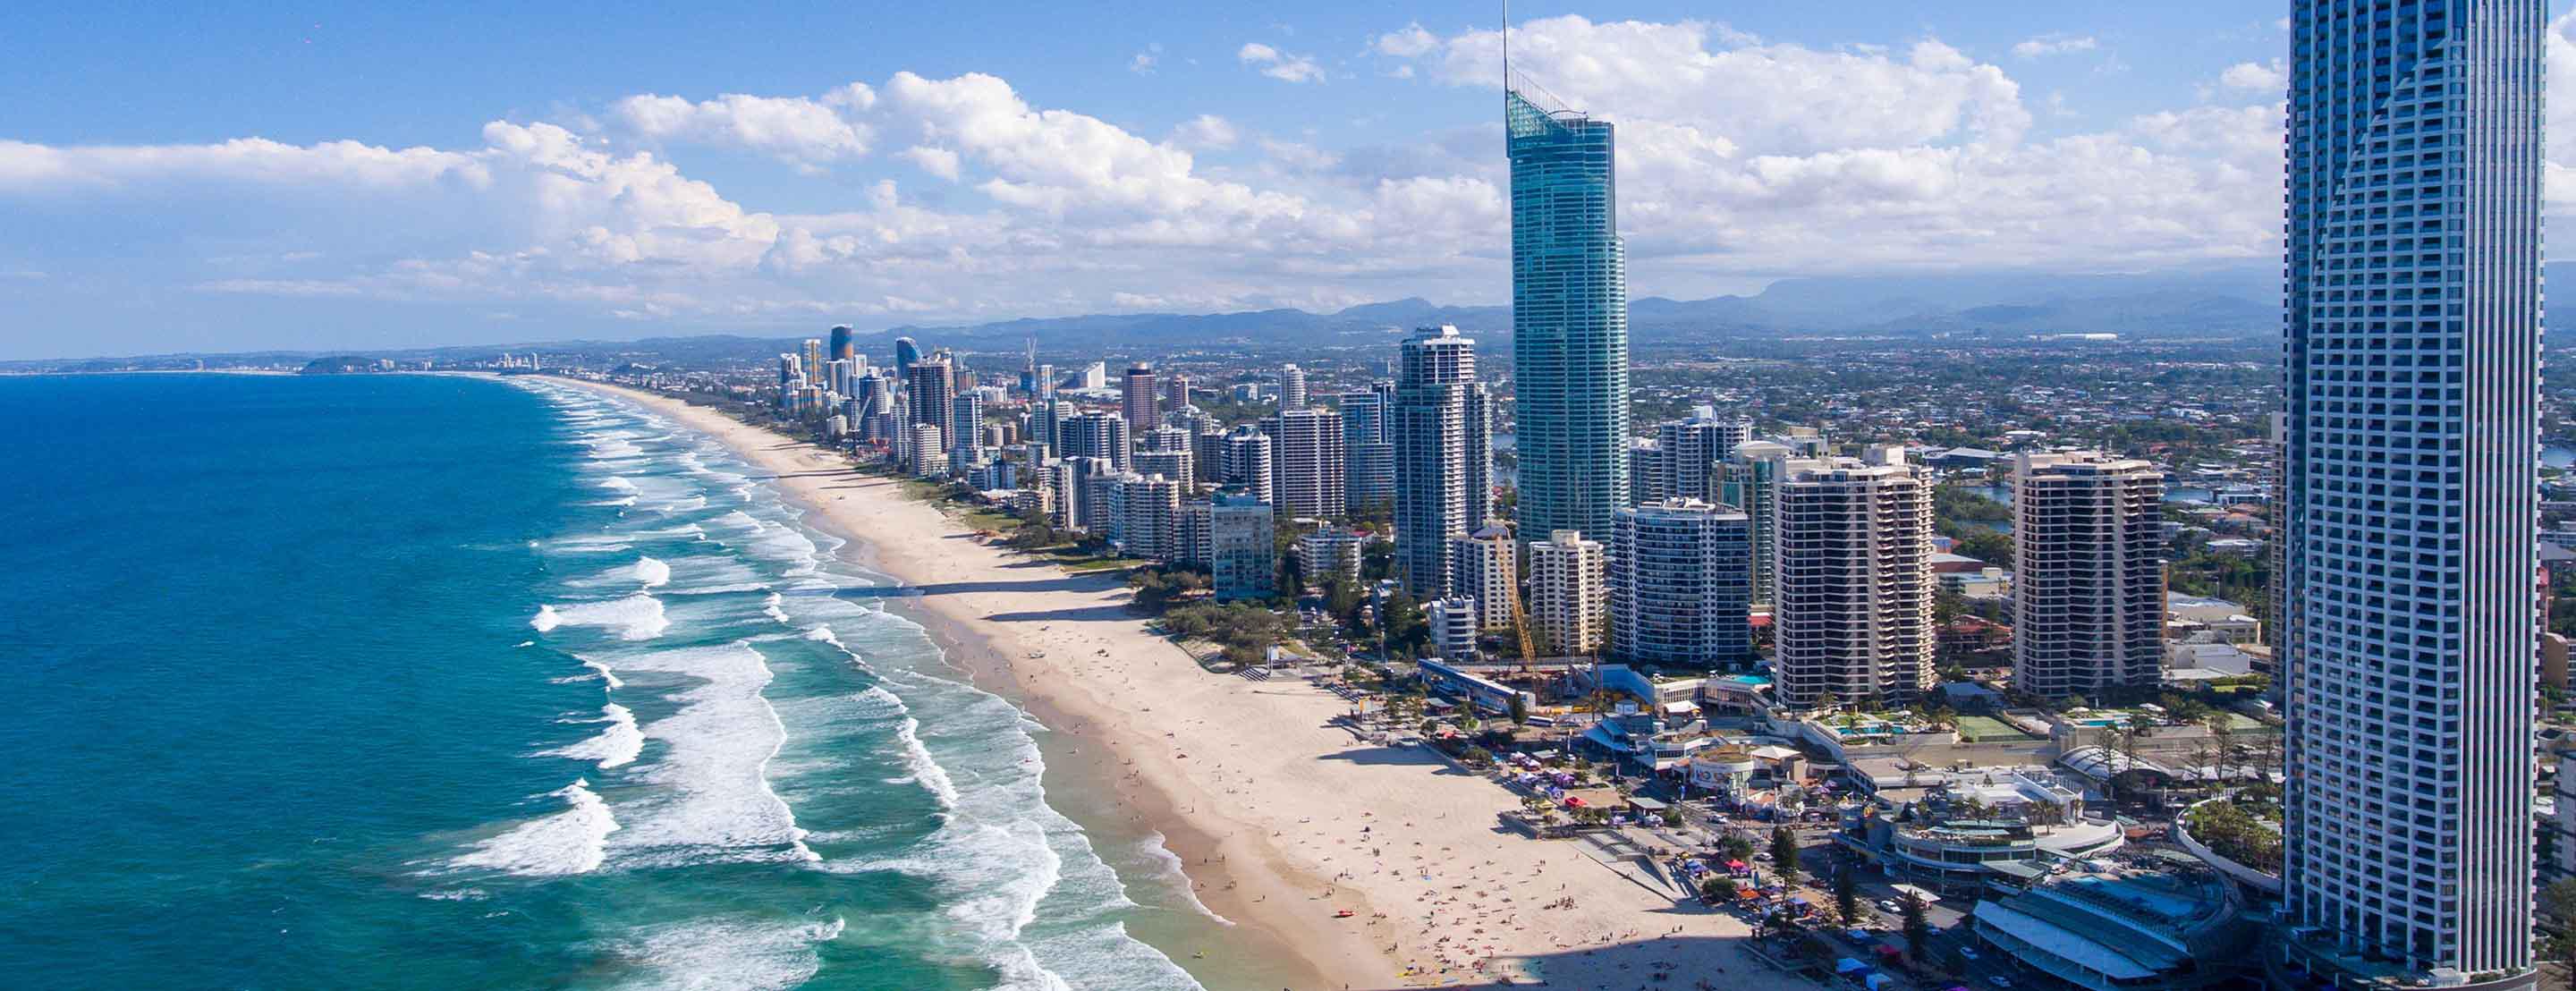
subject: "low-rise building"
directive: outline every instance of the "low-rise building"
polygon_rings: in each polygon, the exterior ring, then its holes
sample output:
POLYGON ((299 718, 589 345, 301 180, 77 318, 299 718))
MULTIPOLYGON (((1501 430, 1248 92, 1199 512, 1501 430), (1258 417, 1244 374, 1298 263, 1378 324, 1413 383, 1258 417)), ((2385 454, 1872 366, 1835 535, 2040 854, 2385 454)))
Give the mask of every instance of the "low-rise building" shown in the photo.
POLYGON ((1474 599, 1454 597, 1435 600, 1423 605, 1432 643, 1440 657, 1451 660, 1467 660, 1476 657, 1476 636, 1479 628, 1474 599))
POLYGON ((2245 908, 2234 886, 2213 870, 2185 856, 2173 854, 2072 872, 2043 879, 2017 894, 1980 901, 1973 914, 1973 933, 1988 947, 2028 967, 2089 991, 2178 991, 2233 982, 2256 957, 2253 941, 2262 928, 2242 916, 2245 908))
POLYGON ((1295 545, 1298 562, 1308 581, 1321 585, 1336 577, 1355 582, 1359 580, 1363 569, 1363 548, 1365 535, 1357 531, 1335 526, 1327 526, 1300 535, 1295 545))

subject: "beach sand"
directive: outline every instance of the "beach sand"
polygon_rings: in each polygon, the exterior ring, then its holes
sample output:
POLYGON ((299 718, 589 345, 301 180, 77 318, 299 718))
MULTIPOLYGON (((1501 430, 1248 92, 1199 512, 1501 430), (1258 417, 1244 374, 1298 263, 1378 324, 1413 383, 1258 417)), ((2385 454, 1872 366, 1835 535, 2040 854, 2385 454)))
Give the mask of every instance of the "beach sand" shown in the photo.
MULTIPOLYGON (((817 523, 862 542, 861 561, 918 589, 914 611, 972 680, 1022 703, 1054 732, 1049 761, 1072 757, 1067 779, 1112 791, 1091 804, 1163 834, 1207 908, 1236 923, 1219 947, 1162 947, 1198 974, 1208 958, 1274 954, 1299 988, 1381 988, 1540 983, 1549 988, 1813 988, 1744 954, 1748 928, 1735 917, 1676 902, 1586 854, 1582 841, 1535 841, 1501 830, 1498 815, 1518 802, 1494 782, 1453 768, 1425 749, 1376 746, 1335 722, 1352 704, 1298 677, 1258 681, 1206 671, 1181 649, 1148 631, 1119 576, 1078 575, 984 542, 930 505, 904 496, 895 481, 854 472, 845 458, 667 396, 573 381, 627 398, 719 439, 821 516, 817 523)), ((1232 970, 1204 967, 1212 988, 1232 970)))

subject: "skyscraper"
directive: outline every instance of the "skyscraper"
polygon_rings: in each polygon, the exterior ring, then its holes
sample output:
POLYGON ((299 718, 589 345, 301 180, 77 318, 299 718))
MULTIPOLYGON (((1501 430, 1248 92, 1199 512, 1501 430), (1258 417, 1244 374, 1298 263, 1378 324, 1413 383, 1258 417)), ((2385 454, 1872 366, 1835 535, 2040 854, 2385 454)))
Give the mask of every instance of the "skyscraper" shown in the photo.
POLYGON ((1752 653, 1749 607, 1751 536, 1749 522, 1743 513, 1691 499, 1674 498, 1649 506, 1620 509, 1615 515, 1609 562, 1610 616, 1614 655, 1629 663, 1726 665, 1744 662, 1752 653))
POLYGON ((1767 441, 1749 441, 1737 444, 1722 468, 1723 481, 1717 501, 1746 511, 1753 531, 1752 602, 1766 607, 1774 602, 1777 520, 1774 512, 1778 481, 1797 462, 1788 446, 1767 441))
POLYGON ((1241 425, 1224 435, 1219 445, 1218 474, 1217 481, 1223 485, 1240 488, 1264 503, 1273 503, 1274 494, 1273 443, 1270 436, 1250 425, 1241 425))
POLYGON ((2398 980, 2494 987, 2531 983, 2536 506, 2545 5, 2539 0, 2298 0, 2292 5, 2286 213, 2286 652, 2285 967, 2321 978, 2400 965, 2398 980))
POLYGON ((979 429, 982 423, 984 409, 981 394, 973 390, 958 391, 951 399, 947 433, 952 463, 962 468, 973 463, 980 455, 979 429))
POLYGON ((1101 411, 1091 411, 1061 418, 1057 425, 1059 450, 1062 457, 1091 457, 1101 459, 1112 465, 1115 472, 1124 472, 1130 469, 1130 448, 1129 425, 1120 414, 1101 411))
POLYGON ((899 381, 910 382, 909 374, 911 367, 920 360, 921 356, 916 342, 911 337, 898 337, 894 342, 894 358, 896 377, 899 381))
POLYGON ((1514 384, 1516 389, 1520 532, 1529 538, 1569 528, 1590 534, 1609 533, 1612 513, 1628 503, 1629 381, 1624 243, 1616 228, 1613 126, 1576 111, 1541 109, 1508 83, 1505 95, 1513 253, 1514 384))
POLYGON ((1929 564, 1932 517, 1930 486, 1902 460, 1901 448, 1874 448, 1866 460, 1843 458, 1805 465, 1779 482, 1776 491, 1775 677, 1779 700, 1790 707, 1812 707, 1828 696, 1841 703, 1907 704, 1933 683, 1933 598, 1929 564))
POLYGON ((2038 697, 2095 696, 2112 688, 2156 688, 2164 673, 2165 592, 2161 506, 2163 473, 2147 460, 2107 458, 2096 451, 2017 455, 2014 475, 2013 688, 2038 697))
POLYGON ((1194 405, 1191 398, 1191 380, 1188 375, 1176 372, 1168 375, 1164 385, 1163 412, 1167 414, 1194 405))
POLYGON ((1345 511, 1343 430, 1339 413, 1308 407, 1281 410, 1263 422, 1271 441, 1273 507, 1286 516, 1327 518, 1345 511))
POLYGON ((1138 363, 1126 370, 1122 384, 1123 412, 1132 430, 1141 431, 1151 429, 1160 423, 1159 396, 1157 392, 1157 376, 1149 363, 1138 363))
POLYGON ((1389 430, 1394 384, 1381 380, 1365 391, 1345 392, 1337 398, 1343 418, 1346 462, 1345 483, 1348 510, 1353 514, 1390 510, 1394 496, 1393 453, 1389 430))
POLYGON ((1528 613, 1533 632, 1540 639, 1539 650, 1554 656, 1580 656, 1596 654, 1603 648, 1607 626, 1606 556, 1604 546, 1573 531, 1557 531, 1546 540, 1530 543, 1531 575, 1528 613))
POLYGON ((1657 424, 1656 462, 1655 467, 1657 489, 1664 498, 1686 498, 1709 502, 1717 502, 1719 467, 1730 457, 1736 446, 1749 440, 1751 425, 1743 420, 1720 420, 1711 406, 1698 406, 1689 418, 1657 424))
POLYGON ((1289 363, 1282 367, 1280 375, 1280 409, 1284 411, 1306 408, 1308 400, 1305 373, 1297 364, 1289 363))
POLYGON ((944 358, 934 357, 929 359, 916 359, 910 367, 905 379, 909 423, 934 425, 941 430, 941 441, 933 446, 932 450, 945 451, 949 445, 954 387, 950 365, 944 358))
POLYGON ((1514 618, 1514 607, 1518 597, 1518 550, 1509 527, 1499 520, 1488 522, 1473 532, 1450 537, 1449 563, 1451 572, 1448 585, 1452 595, 1472 599, 1479 629, 1510 627, 1514 618))
POLYGON ((829 336, 827 360, 851 360, 855 358, 852 328, 846 325, 838 325, 830 329, 829 336))
POLYGON ((1274 555, 1275 535, 1270 504, 1247 491, 1220 491, 1211 498, 1210 562, 1213 592, 1222 601, 1269 595, 1276 587, 1274 555))
POLYGON ((1396 578, 1419 600, 1450 596, 1450 538, 1484 525, 1491 504, 1490 401, 1478 380, 1473 339, 1461 335, 1454 326, 1420 328, 1400 346, 1398 375, 1387 424, 1395 474, 1396 578))

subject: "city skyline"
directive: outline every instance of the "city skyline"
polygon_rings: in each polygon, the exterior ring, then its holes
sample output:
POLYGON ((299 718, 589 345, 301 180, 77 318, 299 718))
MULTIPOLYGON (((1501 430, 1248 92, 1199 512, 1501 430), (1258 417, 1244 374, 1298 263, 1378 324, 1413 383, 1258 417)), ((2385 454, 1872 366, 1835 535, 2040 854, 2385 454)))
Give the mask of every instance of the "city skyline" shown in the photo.
MULTIPOLYGON (((173 72, 209 57, 151 29, 33 18, 20 35, 31 77, 92 83, 37 101, 1 145, 0 296, 26 318, 0 338, 0 357, 64 357, 71 339, 98 353, 369 347, 856 327, 1082 313, 1337 306, 1414 295, 1469 305, 1503 300, 1501 176, 1489 108, 1499 71, 1493 13, 1480 7, 1429 5, 1413 11, 1319 9, 1308 23, 1239 28, 1185 21, 1119 38, 1096 26, 1059 57, 922 40, 910 48, 794 67, 566 64, 496 73, 529 89, 389 94, 381 107, 322 92, 289 109, 263 108, 250 88, 160 86, 166 102, 130 96, 164 69, 107 77, 88 61, 107 52, 165 54, 173 72), (1125 100, 1186 82, 1194 98, 1166 110, 1125 100), (1078 244, 1043 234, 1069 219, 1099 232, 1078 244)), ((1622 174, 1638 294, 1688 298, 1752 290, 1780 276, 1920 270, 2152 271, 2273 256, 2280 92, 2286 33, 2243 7, 2067 13, 2050 25, 1981 10, 1946 11, 1933 23, 1871 10, 1695 23, 1663 4, 1520 10, 1518 69, 1566 103, 1623 121, 1632 147, 1622 174)), ((403 46, 453 29, 356 16, 336 25, 245 19, 246 80, 298 70, 317 80, 413 72, 403 46)), ((2548 43, 2562 78, 2576 78, 2576 50, 2562 18, 2548 43)), ((509 47, 452 38, 459 59, 502 60, 509 47)), ((703 43, 729 53, 746 41, 717 29, 703 43)))

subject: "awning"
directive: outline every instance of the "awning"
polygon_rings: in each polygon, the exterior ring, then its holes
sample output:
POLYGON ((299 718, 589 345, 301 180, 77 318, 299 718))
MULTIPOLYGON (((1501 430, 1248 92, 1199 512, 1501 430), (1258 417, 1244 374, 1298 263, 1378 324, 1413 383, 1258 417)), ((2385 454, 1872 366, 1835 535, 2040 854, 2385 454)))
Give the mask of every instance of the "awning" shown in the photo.
POLYGON ((1976 914, 1977 924, 1998 930, 2048 953, 2116 981, 2136 981, 2154 977, 2157 973, 2123 954, 2085 936, 2012 909, 2000 903, 1988 902, 1979 905, 1976 914))

